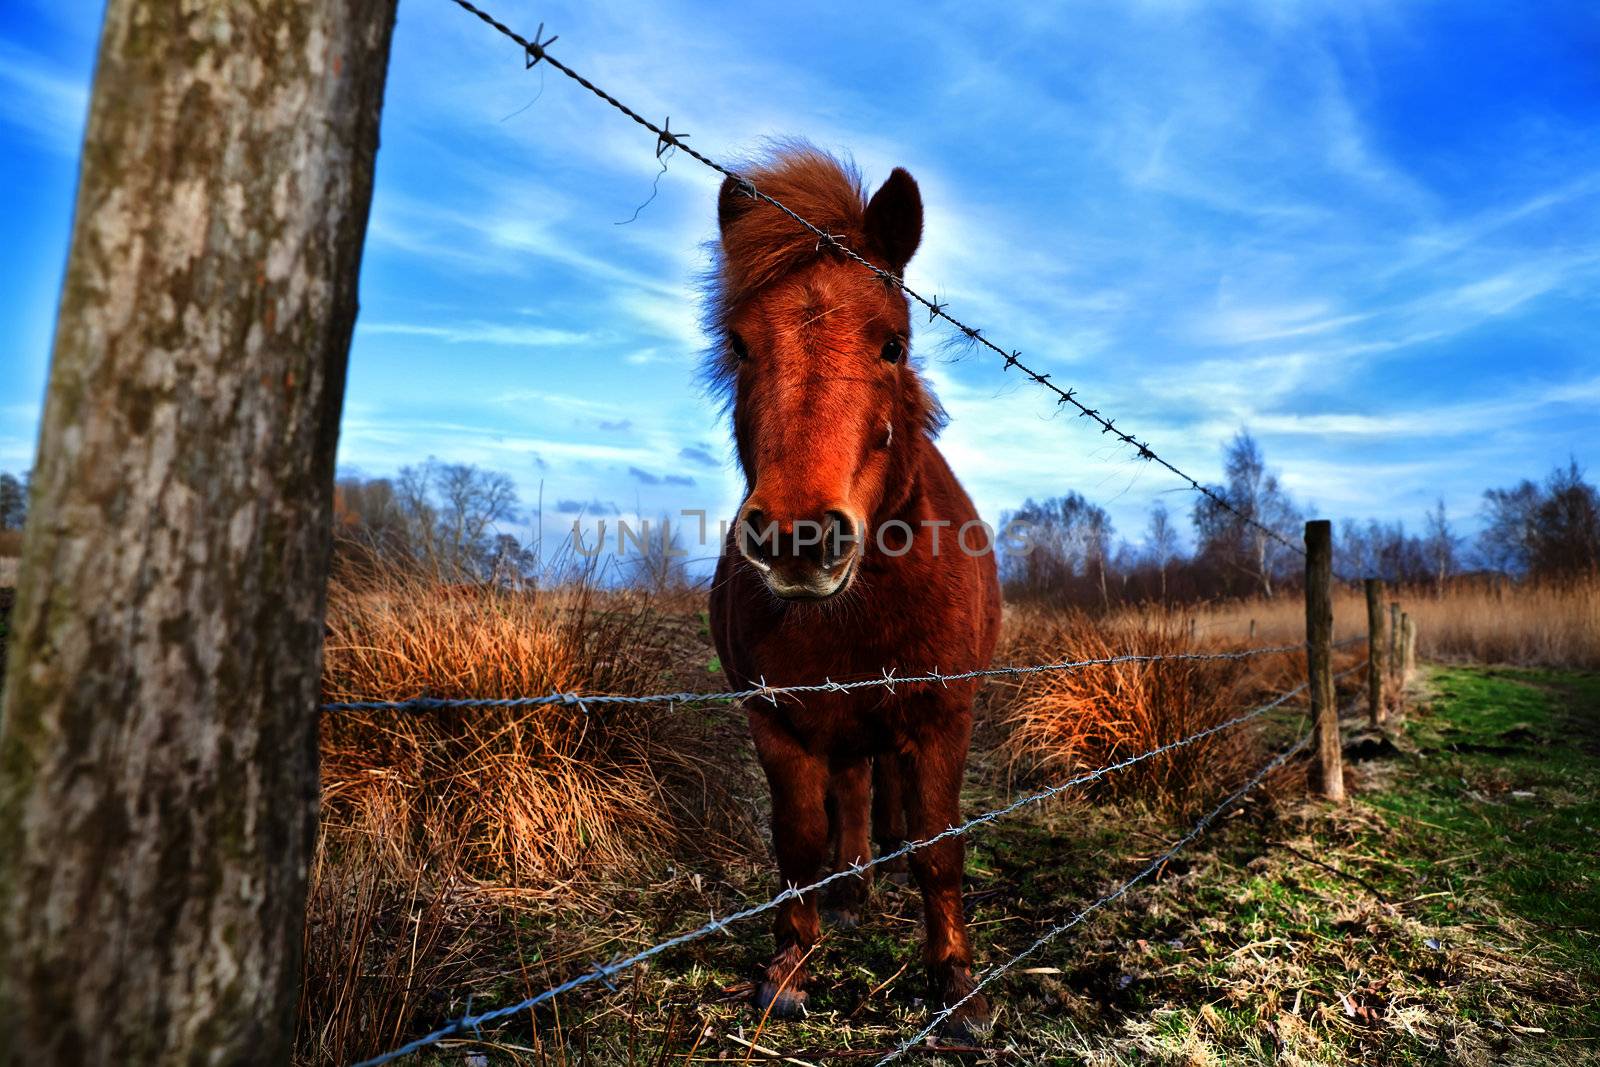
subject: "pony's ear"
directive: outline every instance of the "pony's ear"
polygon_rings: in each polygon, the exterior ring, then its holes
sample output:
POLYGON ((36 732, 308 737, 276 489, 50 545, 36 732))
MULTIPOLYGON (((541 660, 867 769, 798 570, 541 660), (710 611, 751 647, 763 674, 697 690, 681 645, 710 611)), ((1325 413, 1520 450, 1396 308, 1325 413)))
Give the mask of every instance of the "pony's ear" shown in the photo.
POLYGON ((920 243, 923 224, 923 207, 917 183, 905 169, 896 167, 867 205, 864 220, 865 238, 887 262, 894 273, 901 274, 920 243))
POLYGON ((720 229, 725 235, 729 226, 749 210, 756 204, 756 200, 744 192, 740 180, 730 176, 725 179, 720 188, 718 199, 718 220, 720 229))

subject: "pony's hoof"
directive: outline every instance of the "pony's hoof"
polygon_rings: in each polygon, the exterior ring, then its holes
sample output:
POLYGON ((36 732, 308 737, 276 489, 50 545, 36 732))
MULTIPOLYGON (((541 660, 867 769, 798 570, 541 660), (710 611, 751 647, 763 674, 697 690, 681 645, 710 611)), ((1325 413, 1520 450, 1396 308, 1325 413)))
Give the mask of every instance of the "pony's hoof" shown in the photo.
POLYGON ((755 992, 755 1003, 758 1009, 775 1019, 798 1019, 806 1014, 807 995, 804 989, 807 979, 804 963, 807 953, 795 944, 791 944, 779 950, 766 967, 755 992))
POLYGON ((831 925, 841 930, 851 930, 856 928, 860 925, 861 919, 860 914, 856 909, 847 907, 831 907, 822 909, 822 918, 831 925))
POLYGON ((792 1020, 802 1018, 806 1015, 807 992, 780 987, 779 983, 764 981, 759 984, 755 1000, 758 1009, 768 1014, 771 1018, 781 1020, 792 1020))
POLYGON ((985 997, 980 994, 970 999, 941 1023, 939 1030, 940 1041, 945 1044, 958 1045, 981 1045, 993 1031, 993 1021, 990 1007, 985 997))
POLYGON ((939 1037, 945 1044, 975 1045, 982 1043, 993 1030, 991 1006, 984 994, 974 993, 975 983, 967 966, 957 966, 949 974, 944 986, 942 1000, 945 1005, 960 1005, 940 1023, 939 1037))

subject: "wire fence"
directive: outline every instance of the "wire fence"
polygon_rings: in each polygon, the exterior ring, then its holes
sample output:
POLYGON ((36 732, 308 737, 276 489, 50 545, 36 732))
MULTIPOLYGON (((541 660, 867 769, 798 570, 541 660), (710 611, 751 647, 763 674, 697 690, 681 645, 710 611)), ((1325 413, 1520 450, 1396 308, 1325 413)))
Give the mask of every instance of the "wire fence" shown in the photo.
MULTIPOLYGON (((736 924, 774 910, 787 901, 819 891, 841 879, 864 876, 868 871, 950 838, 957 837, 1075 788, 1085 786, 1122 770, 1256 720, 1307 690, 1309 683, 1303 683, 1268 702, 1232 718, 1169 743, 1071 777, 1054 785, 1023 795, 1001 807, 983 813, 951 828, 833 872, 805 886, 789 886, 769 899, 719 918, 713 914, 707 923, 609 963, 593 963, 589 969, 521 1001, 480 1013, 463 1015, 430 1032, 379 1056, 361 1061, 353 1067, 378 1067, 460 1034, 476 1033, 483 1027, 529 1010, 577 988, 598 982, 612 989, 611 978, 663 953, 719 933, 736 924)), ((1111 895, 1101 899, 1067 923, 1055 929, 1023 953, 1031 953, 1097 909, 1120 897, 1199 833, 1216 817, 1214 811, 1158 860, 1111 895)), ((1306 743, 1304 739, 1265 767, 1245 787, 1222 804, 1225 808, 1306 743)), ((902 1054, 948 1015, 953 1006, 889 1058, 902 1054)), ((1018 956, 985 977, 979 988, 1017 962, 1018 956)), ((1336 681, 1364 668, 1366 661, 1333 675, 1336 681)))
MULTIPOLYGON (((1135 654, 1017 666, 1001 666, 942 674, 937 668, 922 674, 898 675, 888 668, 880 676, 844 681, 825 680, 819 683, 770 686, 763 680, 757 686, 717 692, 684 691, 641 695, 605 694, 581 694, 569 691, 532 696, 500 698, 448 698, 418 697, 397 701, 342 701, 322 704, 323 712, 388 711, 416 711, 482 708, 524 708, 557 705, 574 706, 586 711, 588 705, 692 704, 764 699, 776 704, 779 696, 822 693, 841 693, 873 688, 895 689, 899 685, 940 684, 981 678, 1012 677, 1111 665, 1169 660, 1188 661, 1238 660, 1268 654, 1304 651, 1304 643, 1222 652, 1155 655, 1135 654)), ((1338 648, 1366 638, 1354 638, 1340 643, 1338 648)))
POLYGON ((1117 427, 1111 417, 1081 401, 1075 388, 1064 388, 1023 361, 1021 351, 1005 349, 990 339, 984 332, 955 317, 936 296, 929 298, 907 285, 903 278, 881 267, 844 244, 840 237, 818 226, 760 188, 750 178, 687 145, 688 133, 670 130, 670 117, 659 126, 555 57, 547 49, 558 37, 543 38, 542 22, 532 39, 526 38, 468 0, 450 0, 522 47, 527 68, 546 63, 655 136, 658 159, 669 148, 680 151, 704 166, 737 182, 744 194, 777 209, 817 238, 819 248, 826 248, 868 270, 896 288, 928 312, 929 320, 942 319, 974 343, 1003 359, 1003 370, 1017 369, 1024 377, 1055 395, 1057 404, 1069 406, 1107 435, 1135 449, 1138 457, 1160 466, 1218 506, 1267 537, 1303 557, 1304 548, 1235 505, 1215 489, 1205 485, 1153 450, 1148 443, 1117 427))

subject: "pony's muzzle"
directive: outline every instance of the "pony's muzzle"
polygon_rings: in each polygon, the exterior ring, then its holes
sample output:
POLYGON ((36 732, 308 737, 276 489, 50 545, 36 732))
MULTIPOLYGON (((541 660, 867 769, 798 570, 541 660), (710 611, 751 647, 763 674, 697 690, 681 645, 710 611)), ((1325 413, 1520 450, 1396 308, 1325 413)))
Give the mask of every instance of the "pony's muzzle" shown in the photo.
POLYGON ((740 552, 757 569, 772 592, 787 599, 823 599, 847 587, 860 551, 861 524, 842 509, 827 509, 816 517, 776 517, 760 506, 747 506, 740 516, 737 543, 740 552))

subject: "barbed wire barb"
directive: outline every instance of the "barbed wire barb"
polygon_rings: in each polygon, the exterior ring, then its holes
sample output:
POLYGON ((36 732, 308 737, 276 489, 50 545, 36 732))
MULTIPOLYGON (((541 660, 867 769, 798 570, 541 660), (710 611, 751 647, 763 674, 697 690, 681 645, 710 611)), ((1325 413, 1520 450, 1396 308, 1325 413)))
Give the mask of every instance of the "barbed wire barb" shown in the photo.
POLYGON ((687 132, 675 132, 670 130, 670 115, 663 122, 661 131, 658 135, 658 141, 655 154, 658 159, 671 148, 683 147, 682 140, 690 136, 687 132))

